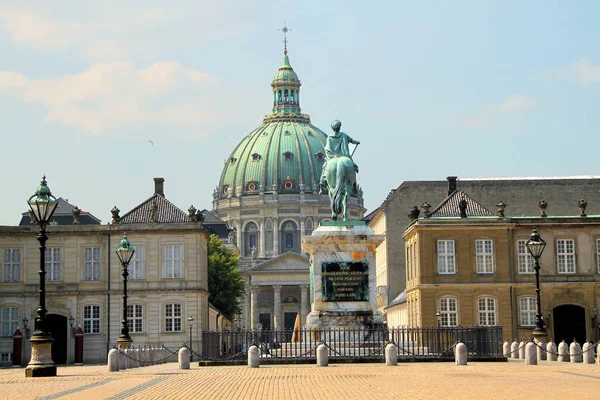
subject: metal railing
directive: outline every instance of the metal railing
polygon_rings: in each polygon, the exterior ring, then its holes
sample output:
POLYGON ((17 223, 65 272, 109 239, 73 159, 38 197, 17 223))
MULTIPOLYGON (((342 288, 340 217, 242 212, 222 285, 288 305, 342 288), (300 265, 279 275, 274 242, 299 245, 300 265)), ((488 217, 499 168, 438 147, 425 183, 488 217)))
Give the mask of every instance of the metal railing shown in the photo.
POLYGON ((503 359, 502 346, 502 326, 478 326, 470 327, 398 328, 348 329, 337 328, 325 329, 233 331, 203 331, 201 356, 203 360, 225 361, 246 359, 248 348, 252 345, 258 346, 261 358, 266 360, 316 359, 316 347, 323 342, 329 349, 329 357, 334 359, 381 360, 385 359, 385 347, 390 343, 394 343, 398 349, 398 359, 452 359, 454 355, 454 347, 459 341, 465 343, 472 358, 503 359))

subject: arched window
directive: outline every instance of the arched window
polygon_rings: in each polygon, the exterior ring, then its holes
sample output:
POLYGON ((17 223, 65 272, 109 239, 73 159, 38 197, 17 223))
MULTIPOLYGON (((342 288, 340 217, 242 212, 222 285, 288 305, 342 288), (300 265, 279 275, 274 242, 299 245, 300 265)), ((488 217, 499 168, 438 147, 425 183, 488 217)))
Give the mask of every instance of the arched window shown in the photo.
POLYGON ((483 325, 490 326, 497 325, 497 315, 496 299, 491 297, 480 297, 477 302, 478 310, 478 319, 479 325, 483 325))
POLYGON ((295 222, 291 221, 287 221, 283 223, 281 231, 281 254, 289 251, 298 252, 300 251, 299 234, 297 226, 295 222))
POLYGON ((285 89, 284 94, 284 103, 288 103, 289 101, 288 95, 289 95, 288 89, 285 89))
POLYGON ((294 153, 287 151, 283 153, 285 161, 286 160, 293 160, 293 154, 294 153))
POLYGON ((252 256, 254 251, 254 255, 256 255, 258 251, 258 245, 259 233, 258 228, 256 224, 251 222, 246 225, 244 232, 245 236, 244 244, 244 256, 248 257, 252 256))
POLYGON ((439 300, 439 309, 441 314, 440 319, 440 325, 444 327, 450 327, 458 325, 458 302, 456 298, 450 297, 444 297, 439 300))
POLYGON ((536 298, 532 296, 524 296, 519 299, 519 317, 520 325, 525 327, 535 326, 536 314, 537 309, 536 298))
POLYGON ((282 101, 282 92, 280 89, 278 92, 278 103, 281 103, 282 101))
POLYGON ((295 97, 294 95, 295 93, 293 89, 291 91, 290 101, 293 105, 295 102, 295 97))
POLYGON ((307 218, 305 222, 305 230, 304 234, 307 236, 311 235, 314 228, 313 220, 311 218, 307 218))

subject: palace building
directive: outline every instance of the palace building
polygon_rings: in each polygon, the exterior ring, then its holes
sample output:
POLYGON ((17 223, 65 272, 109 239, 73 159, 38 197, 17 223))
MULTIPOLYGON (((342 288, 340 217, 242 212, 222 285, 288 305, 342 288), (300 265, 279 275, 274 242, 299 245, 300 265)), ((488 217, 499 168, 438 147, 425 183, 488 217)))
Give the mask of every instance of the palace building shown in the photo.
MULTIPOLYGON (((271 113, 265 116, 261 125, 243 138, 230 154, 226 161, 213 197, 213 212, 233 229, 232 239, 240 250, 240 270, 247 280, 242 327, 270 329, 292 328, 297 315, 301 315, 302 325, 310 307, 308 297, 309 279, 309 260, 301 253, 301 236, 310 235, 322 220, 331 218, 329 196, 318 194, 322 166, 325 160, 325 146, 327 134, 312 124, 309 115, 302 113, 300 108, 301 82, 291 65, 286 49, 281 63, 271 83, 273 105, 271 113)), ((361 219, 365 213, 361 189, 359 186, 349 199, 349 215, 355 219, 361 219)))

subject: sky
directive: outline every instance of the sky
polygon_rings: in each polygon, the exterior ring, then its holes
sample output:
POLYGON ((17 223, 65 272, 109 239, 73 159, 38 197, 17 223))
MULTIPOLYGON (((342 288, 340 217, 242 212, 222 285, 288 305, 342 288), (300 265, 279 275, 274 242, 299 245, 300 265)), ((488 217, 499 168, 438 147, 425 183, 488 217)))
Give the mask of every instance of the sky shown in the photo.
POLYGON ((226 159, 241 139, 260 125, 272 102, 270 83, 281 62, 283 50, 281 27, 287 22, 289 60, 302 81, 301 106, 316 126, 327 133, 334 118, 343 121, 342 130, 361 142, 354 157, 361 170, 357 179, 363 190, 367 209, 378 208, 391 190, 408 180, 443 180, 449 174, 464 178, 600 175, 597 152, 600 147, 600 23, 600 1, 379 1, 176 1, 0 1, 0 159, 1 192, 0 225, 17 225, 44 173, 54 196, 65 198, 108 223, 113 205, 124 213, 154 194, 153 177, 165 177, 165 196, 180 208, 212 209, 212 196, 226 159))

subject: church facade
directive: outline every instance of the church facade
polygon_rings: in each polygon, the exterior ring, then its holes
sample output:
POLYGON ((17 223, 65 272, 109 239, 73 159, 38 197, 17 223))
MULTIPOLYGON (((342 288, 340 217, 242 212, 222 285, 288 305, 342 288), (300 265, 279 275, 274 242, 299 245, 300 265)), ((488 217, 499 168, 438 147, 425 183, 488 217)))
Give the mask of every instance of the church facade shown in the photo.
MULTIPOLYGON (((240 271, 245 275, 247 291, 244 304, 242 327, 248 328, 279 329, 293 327, 296 315, 300 315, 303 324, 310 307, 307 300, 309 283, 309 259, 302 255, 301 240, 302 235, 310 235, 322 220, 331 219, 329 196, 319 194, 319 184, 325 153, 327 134, 311 123, 310 116, 301 112, 300 103, 301 82, 291 65, 286 50, 282 62, 271 84, 273 99, 272 111, 264 117, 261 125, 245 137, 228 156, 213 197, 213 213, 219 216, 232 230, 232 239, 240 250, 240 271), (296 254, 292 258, 287 253, 296 254)), ((359 186, 349 199, 349 213, 352 219, 361 219, 365 212, 361 190, 359 186)))

